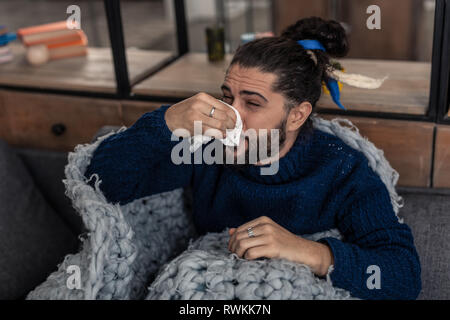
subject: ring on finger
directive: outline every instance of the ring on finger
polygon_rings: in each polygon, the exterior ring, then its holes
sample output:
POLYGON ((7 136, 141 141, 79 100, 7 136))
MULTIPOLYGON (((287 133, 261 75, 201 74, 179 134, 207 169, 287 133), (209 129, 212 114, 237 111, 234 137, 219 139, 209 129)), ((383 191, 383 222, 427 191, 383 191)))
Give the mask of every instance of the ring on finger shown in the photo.
POLYGON ((214 113, 216 108, 213 106, 212 107, 212 108, 209 114, 209 117, 213 118, 214 113))
POLYGON ((248 235, 249 238, 255 237, 255 235, 252 227, 250 227, 247 229, 248 235))

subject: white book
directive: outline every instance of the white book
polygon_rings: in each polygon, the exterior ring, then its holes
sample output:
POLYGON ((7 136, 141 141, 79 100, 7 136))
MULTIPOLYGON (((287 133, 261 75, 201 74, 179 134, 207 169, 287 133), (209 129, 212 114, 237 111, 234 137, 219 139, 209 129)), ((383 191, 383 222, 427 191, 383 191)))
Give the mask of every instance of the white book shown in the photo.
POLYGON ((0 55, 5 55, 10 54, 12 53, 10 47, 7 45, 3 46, 0 46, 0 55))
POLYGON ((12 61, 14 56, 12 53, 10 54, 4 55, 0 55, 0 64, 6 63, 12 61))

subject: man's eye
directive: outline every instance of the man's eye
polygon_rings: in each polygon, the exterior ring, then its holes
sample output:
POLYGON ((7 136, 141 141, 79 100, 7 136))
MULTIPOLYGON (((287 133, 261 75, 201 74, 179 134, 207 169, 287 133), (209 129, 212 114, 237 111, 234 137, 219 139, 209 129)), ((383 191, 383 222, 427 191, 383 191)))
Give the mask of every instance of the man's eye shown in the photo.
POLYGON ((256 103, 251 102, 247 102, 248 105, 259 107, 260 105, 256 103))
POLYGON ((228 99, 232 100, 232 97, 228 96, 225 96, 224 94, 223 99, 226 100, 224 99, 228 99))

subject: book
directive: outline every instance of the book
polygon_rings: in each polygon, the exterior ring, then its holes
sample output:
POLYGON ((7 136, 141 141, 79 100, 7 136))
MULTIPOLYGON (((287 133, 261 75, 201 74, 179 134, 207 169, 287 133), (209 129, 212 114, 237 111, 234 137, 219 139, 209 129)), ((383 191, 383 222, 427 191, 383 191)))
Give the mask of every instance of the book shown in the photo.
POLYGON ((49 60, 52 60, 77 56, 86 55, 87 53, 87 38, 84 32, 79 29, 68 29, 66 21, 61 21, 48 24, 18 29, 17 34, 25 46, 29 49, 39 45, 44 45, 47 47, 49 55, 49 60))
POLYGON ((11 48, 10 50, 9 46, 5 45, 1 46, 0 47, 0 56, 5 55, 7 55, 11 53, 11 48))
POLYGON ((40 25, 22 28, 18 29, 17 32, 18 37, 21 39, 25 36, 28 35, 39 33, 49 32, 53 31, 62 30, 68 29, 66 30, 78 30, 78 28, 74 29, 69 29, 67 26, 67 21, 63 20, 65 21, 62 21, 51 23, 40 25))
POLYGON ((0 45, 5 45, 12 41, 16 39, 17 37, 15 33, 5 33, 7 34, 0 35, 0 45))
POLYGON ((64 42, 70 42, 80 40, 83 32, 81 30, 73 29, 62 29, 58 30, 46 32, 30 34, 22 36, 21 39, 25 46, 29 46, 39 44, 50 44, 64 42))
POLYGON ((67 58, 87 55, 88 51, 87 47, 85 46, 72 46, 70 47, 66 47, 55 49, 50 51, 50 60, 53 60, 67 58))
POLYGON ((47 47, 49 51, 50 60, 65 58, 77 56, 86 55, 87 53, 87 42, 88 44, 87 38, 83 32, 80 32, 81 39, 75 41, 69 42, 49 44, 48 43, 47 47))
POLYGON ((12 52, 9 47, 10 46, 3 46, 1 47, 0 48, 0 64, 6 63, 12 61, 14 56, 12 52))

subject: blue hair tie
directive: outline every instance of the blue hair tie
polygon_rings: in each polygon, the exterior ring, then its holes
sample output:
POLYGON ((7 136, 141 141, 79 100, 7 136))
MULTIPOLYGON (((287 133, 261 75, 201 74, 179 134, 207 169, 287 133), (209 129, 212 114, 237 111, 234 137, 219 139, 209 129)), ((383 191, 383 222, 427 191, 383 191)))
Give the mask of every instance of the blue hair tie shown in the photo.
MULTIPOLYGON (((340 99, 340 92, 338 83, 335 79, 331 78, 329 78, 326 84, 327 87, 333 100, 340 109, 346 110, 344 106, 341 104, 340 99)), ((315 40, 299 40, 298 43, 299 44, 306 50, 319 50, 325 52, 327 52, 326 51, 324 47, 319 41, 315 40)))

